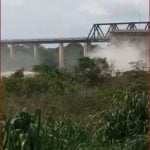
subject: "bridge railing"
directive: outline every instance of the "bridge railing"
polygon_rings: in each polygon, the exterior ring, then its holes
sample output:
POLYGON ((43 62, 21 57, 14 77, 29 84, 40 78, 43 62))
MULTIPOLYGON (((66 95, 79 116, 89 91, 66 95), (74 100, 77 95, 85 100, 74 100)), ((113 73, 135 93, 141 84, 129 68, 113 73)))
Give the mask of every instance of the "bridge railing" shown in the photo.
POLYGON ((148 30, 150 27, 150 22, 124 22, 122 23, 109 23, 95 24, 93 25, 88 35, 87 39, 94 42, 99 42, 106 41, 106 42, 110 40, 110 38, 109 40, 110 34, 111 32, 124 30, 125 31, 134 31, 139 30, 137 31, 141 30, 148 31, 148 30))

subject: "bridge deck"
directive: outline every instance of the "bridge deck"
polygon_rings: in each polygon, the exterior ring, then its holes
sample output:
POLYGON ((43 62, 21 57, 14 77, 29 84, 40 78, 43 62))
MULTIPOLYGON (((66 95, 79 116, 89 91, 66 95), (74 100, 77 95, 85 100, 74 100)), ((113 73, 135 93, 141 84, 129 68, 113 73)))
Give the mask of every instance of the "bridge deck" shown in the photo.
POLYGON ((45 39, 18 39, 6 40, 2 40, 1 43, 4 44, 46 44, 55 43, 53 44, 58 43, 85 43, 89 41, 87 38, 88 37, 81 37, 77 38, 59 38, 47 39, 49 38, 45 39))
POLYGON ((95 42, 107 42, 110 40, 108 39, 98 39, 93 41, 92 39, 88 39, 87 37, 80 37, 76 38, 61 38, 45 39, 18 39, 6 40, 8 39, 4 40, 1 40, 1 43, 4 44, 49 44, 64 43, 80 43, 95 42))

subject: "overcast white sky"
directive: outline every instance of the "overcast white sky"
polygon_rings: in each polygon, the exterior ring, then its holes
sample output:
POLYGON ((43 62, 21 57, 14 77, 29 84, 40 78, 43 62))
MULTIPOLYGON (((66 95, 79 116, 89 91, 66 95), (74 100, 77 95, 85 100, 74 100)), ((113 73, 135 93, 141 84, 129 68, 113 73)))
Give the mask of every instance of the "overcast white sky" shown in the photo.
POLYGON ((87 36, 90 29, 94 23, 112 22, 131 21, 148 21, 148 0, 2 0, 2 39, 23 38, 42 38, 65 37, 87 36))

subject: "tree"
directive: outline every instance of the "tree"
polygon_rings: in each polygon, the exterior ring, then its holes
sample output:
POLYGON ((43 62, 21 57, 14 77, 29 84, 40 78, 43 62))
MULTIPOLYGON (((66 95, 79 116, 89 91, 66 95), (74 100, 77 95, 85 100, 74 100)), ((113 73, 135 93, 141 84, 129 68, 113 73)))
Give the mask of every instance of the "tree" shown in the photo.
POLYGON ((22 68, 14 72, 11 76, 12 77, 19 78, 23 78, 24 76, 24 68, 22 68))
POLYGON ((110 65, 108 63, 106 58, 96 58, 98 59, 94 59, 96 63, 101 71, 101 75, 106 76, 111 73, 113 68, 112 67, 114 66, 110 67, 110 65))
POLYGON ((108 73, 109 69, 109 65, 106 60, 106 58, 91 59, 88 57, 83 57, 78 60, 78 64, 75 68, 75 73, 78 81, 81 81, 87 83, 91 85, 97 85, 99 82, 100 81, 102 82, 104 78, 108 73))
POLYGON ((132 69, 138 71, 142 70, 143 72, 147 66, 147 63, 143 62, 145 61, 139 60, 137 61, 131 62, 129 63, 132 69))

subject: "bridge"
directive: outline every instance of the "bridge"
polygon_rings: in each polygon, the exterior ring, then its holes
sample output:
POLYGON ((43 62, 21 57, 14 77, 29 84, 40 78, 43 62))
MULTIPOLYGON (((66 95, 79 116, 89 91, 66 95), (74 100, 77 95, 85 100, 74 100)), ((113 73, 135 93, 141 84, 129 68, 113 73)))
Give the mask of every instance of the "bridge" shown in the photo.
POLYGON ((33 54, 34 59, 36 59, 37 53, 37 45, 42 44, 50 44, 59 43, 59 66, 60 68, 64 67, 64 51, 63 44, 66 43, 84 43, 84 56, 87 56, 88 53, 91 49, 91 43, 94 42, 111 42, 114 36, 118 35, 119 34, 123 35, 139 36, 143 36, 147 35, 148 37, 148 31, 150 28, 150 22, 120 22, 118 23, 98 23, 93 25, 87 37, 68 38, 59 38, 41 39, 6 39, 1 41, 2 45, 3 44, 9 45, 10 49, 10 57, 12 58, 14 54, 14 45, 19 44, 32 44, 34 45, 33 54))

